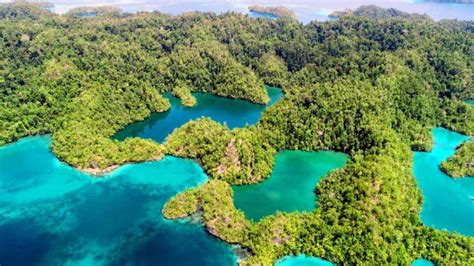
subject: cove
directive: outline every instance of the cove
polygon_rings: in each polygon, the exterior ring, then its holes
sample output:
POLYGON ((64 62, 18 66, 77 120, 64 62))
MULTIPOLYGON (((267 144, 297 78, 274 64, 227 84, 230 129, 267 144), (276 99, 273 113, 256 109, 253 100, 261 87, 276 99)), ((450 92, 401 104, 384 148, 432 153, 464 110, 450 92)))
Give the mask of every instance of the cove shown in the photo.
POLYGON ((236 207, 244 212, 246 217, 255 221, 259 220, 265 216, 274 214, 278 211, 284 212, 301 211, 313 211, 317 206, 317 199, 314 191, 318 181, 332 170, 343 167, 349 158, 346 154, 329 151, 312 152, 294 151, 284 151, 276 154, 274 170, 268 179, 258 184, 253 185, 233 186, 234 198, 234 203, 236 207))
POLYGON ((166 221, 161 213, 162 207, 167 200, 179 192, 204 182, 207 178, 201 168, 193 161, 166 156, 162 161, 123 166, 102 179, 97 179, 77 171, 61 162, 49 151, 50 136, 39 136, 26 138, 17 142, 0 148, 0 260, 2 265, 229 265, 236 264, 236 258, 229 245, 210 236, 201 225, 180 221, 166 221))
MULTIPOLYGON (((112 139, 123 140, 129 137, 137 137, 151 139, 161 143, 173 130, 180 127, 188 121, 202 117, 209 117, 215 121, 225 124, 231 129, 237 127, 243 127, 248 124, 249 125, 255 124, 259 119, 261 114, 268 106, 255 104, 248 101, 237 99, 231 99, 217 96, 206 93, 193 93, 197 101, 197 105, 193 107, 186 107, 182 106, 179 99, 170 95, 166 95, 171 104, 171 108, 167 112, 159 113, 154 113, 148 118, 140 122, 132 123, 116 133, 112 139)), ((283 96, 282 90, 274 87, 267 87, 268 94, 271 98, 269 105, 273 104, 283 96)))
POLYGON ((469 139, 468 137, 442 128, 435 128, 432 132, 434 139, 434 144, 431 152, 415 152, 414 159, 414 174, 422 192, 424 200, 420 217, 424 224, 438 229, 456 232, 469 236, 474 236, 474 224, 472 219, 474 216, 474 203, 471 198, 474 197, 474 178, 462 178, 454 179, 448 176, 440 170, 439 165, 444 161, 455 153, 456 147, 469 139))

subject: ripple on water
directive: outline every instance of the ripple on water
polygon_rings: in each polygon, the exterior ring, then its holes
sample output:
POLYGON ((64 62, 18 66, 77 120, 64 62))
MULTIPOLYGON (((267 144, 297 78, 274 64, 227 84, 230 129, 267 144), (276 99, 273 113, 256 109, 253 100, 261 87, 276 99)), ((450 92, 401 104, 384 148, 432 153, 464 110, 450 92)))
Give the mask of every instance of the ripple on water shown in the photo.
POLYGON ((207 178, 200 167, 192 161, 167 156, 163 161, 123 166, 105 178, 95 180, 91 177, 81 173, 58 161, 47 148, 50 142, 49 136, 27 138, 16 143, 0 148, 0 192, 2 196, 0 200, 0 253, 1 263, 5 265, 33 265, 37 264, 96 265, 127 264, 158 265, 227 265, 237 263, 230 246, 208 235, 201 225, 164 220, 161 213, 162 207, 167 200, 180 191, 204 182, 207 178))

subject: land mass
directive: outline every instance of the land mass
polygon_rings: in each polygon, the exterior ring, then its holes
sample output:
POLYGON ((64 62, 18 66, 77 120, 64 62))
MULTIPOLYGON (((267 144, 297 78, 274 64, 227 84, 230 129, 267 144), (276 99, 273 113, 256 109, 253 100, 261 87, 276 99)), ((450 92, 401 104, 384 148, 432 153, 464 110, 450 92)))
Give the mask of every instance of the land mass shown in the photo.
MULTIPOLYGON (((427 17, 374 7, 363 7, 334 21, 303 24, 294 19, 258 20, 236 13, 217 14, 196 12, 175 16, 153 12, 99 16, 84 19, 68 15, 58 15, 34 5, 2 4, 0 11, 0 146, 28 135, 52 133, 52 150, 59 159, 77 168, 101 171, 126 163, 147 161, 171 155, 193 159, 203 167, 210 179, 197 187, 178 194, 168 202, 162 212, 170 219, 181 218, 202 211, 202 219, 210 233, 228 242, 241 245, 250 255, 238 263, 245 265, 271 265, 278 259, 290 254, 302 254, 320 257, 335 263, 380 265, 388 263, 406 265, 418 258, 424 258, 441 265, 474 264, 474 238, 423 226, 419 216, 423 199, 413 175, 413 150, 430 150, 432 145, 431 128, 440 126, 470 136, 474 136, 474 107, 463 102, 473 98, 474 35, 471 21, 435 21, 427 17), (276 213, 256 222, 250 221, 234 206, 231 186, 257 183, 267 179, 274 165, 274 155, 281 150, 331 150, 347 153, 352 158, 345 167, 322 178, 315 188, 319 207, 311 212, 276 213), (131 123, 145 119, 153 112, 164 112, 170 108, 170 103, 163 93, 175 93, 187 106, 192 104, 191 92, 205 92, 224 97, 244 99, 261 105, 270 102, 264 83, 281 87, 285 96, 265 111, 256 125, 231 129, 208 118, 201 118, 179 127, 161 144, 149 139, 131 138, 120 141, 110 138, 119 130, 131 123)), ((461 148, 465 154, 473 154, 469 148, 461 148)))

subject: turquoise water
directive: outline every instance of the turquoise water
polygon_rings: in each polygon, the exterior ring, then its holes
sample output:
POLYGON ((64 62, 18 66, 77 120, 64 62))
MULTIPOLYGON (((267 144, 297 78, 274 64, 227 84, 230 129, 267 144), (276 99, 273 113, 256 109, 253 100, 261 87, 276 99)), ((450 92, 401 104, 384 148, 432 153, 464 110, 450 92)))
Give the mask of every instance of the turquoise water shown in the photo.
MULTIPOLYGON (((277 260, 276 266, 333 266, 337 264, 335 264, 317 257, 313 257, 304 255, 300 255, 298 256, 287 256, 278 261, 277 260)), ((431 262, 427 260, 423 259, 417 259, 410 265, 415 266, 433 266, 435 265, 431 262)))
POLYGON ((307 256, 303 255, 298 255, 300 256, 287 256, 278 261, 277 260, 276 266, 334 266, 335 264, 320 258, 307 256))
POLYGON ((433 128, 434 146, 432 152, 415 152, 414 161, 414 174, 422 191, 424 199, 420 218, 425 225, 437 228, 460 233, 469 236, 474 236, 474 201, 470 198, 474 197, 474 178, 465 178, 453 179, 442 172, 439 168, 439 164, 454 154, 456 147, 468 139, 468 137, 442 128, 433 128))
POLYGON ((412 266, 434 266, 434 264, 430 261, 423 259, 419 259, 415 260, 412 264, 412 266))
POLYGON ((314 191, 319 180, 332 170, 343 167, 349 158, 346 154, 327 151, 314 152, 292 151, 284 151, 277 154, 275 160, 275 166, 272 173, 268 179, 263 182, 253 185, 237 186, 233 186, 235 206, 239 209, 243 210, 247 218, 254 220, 258 220, 265 216, 274 214, 278 211, 284 212, 301 211, 312 211, 316 206, 316 195, 314 191))
POLYGON ((0 148, 0 222, 0 265, 204 265, 230 265, 236 263, 236 258, 228 245, 210 236, 201 225, 186 222, 170 221, 164 219, 161 212, 164 203, 175 194, 205 181, 206 177, 200 167, 193 161, 171 157, 167 157, 162 161, 123 166, 105 178, 97 179, 81 173, 58 161, 48 149, 50 136, 25 138, 13 144, 0 148))
POLYGON ((474 100, 467 100, 466 103, 474 105, 474 100))
MULTIPOLYGON (((154 113, 148 118, 143 121, 129 125, 115 134, 114 139, 123 140, 128 137, 138 137, 152 139, 158 142, 162 142, 174 129, 179 127, 189 121, 203 116, 212 118, 215 121, 225 124, 230 128, 243 127, 248 124, 254 124, 259 120, 261 113, 269 106, 259 105, 243 100, 220 97, 205 93, 193 93, 197 100, 197 105, 194 107, 185 107, 181 105, 179 99, 172 96, 168 96, 171 103, 171 107, 169 111, 162 113, 154 113)), ((274 103, 283 96, 281 89, 267 86, 269 95, 271 99, 269 105, 274 103)))

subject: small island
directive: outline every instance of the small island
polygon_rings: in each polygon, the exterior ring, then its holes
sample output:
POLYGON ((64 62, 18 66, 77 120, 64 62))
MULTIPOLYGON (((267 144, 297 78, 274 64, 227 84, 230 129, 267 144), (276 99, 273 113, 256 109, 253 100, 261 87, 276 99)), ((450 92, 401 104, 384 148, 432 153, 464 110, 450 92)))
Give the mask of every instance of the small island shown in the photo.
POLYGON ((249 11, 257 13, 266 14, 268 14, 277 17, 282 17, 295 19, 297 18, 296 14, 292 10, 282 6, 274 7, 266 7, 257 5, 253 5, 248 7, 249 11))

